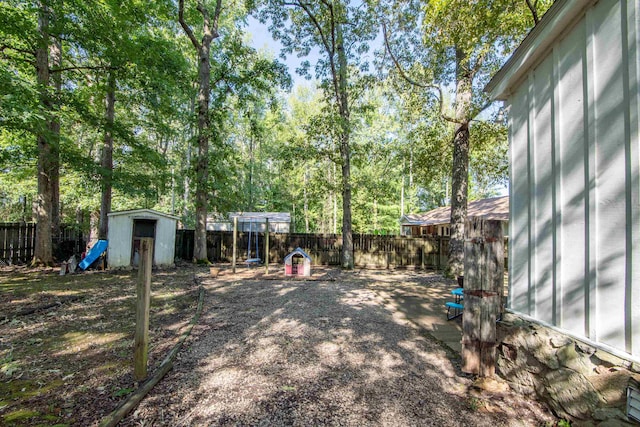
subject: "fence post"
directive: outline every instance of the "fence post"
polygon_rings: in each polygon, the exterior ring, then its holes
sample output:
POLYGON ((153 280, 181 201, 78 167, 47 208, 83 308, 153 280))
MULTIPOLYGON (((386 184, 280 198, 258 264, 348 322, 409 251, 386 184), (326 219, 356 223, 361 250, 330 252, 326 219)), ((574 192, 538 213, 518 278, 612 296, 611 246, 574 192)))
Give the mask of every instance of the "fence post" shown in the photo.
POLYGON ((148 349, 149 339, 148 335, 149 323, 150 288, 151 282, 152 262, 153 246, 154 242, 153 238, 140 238, 140 258, 137 287, 136 323, 134 353, 134 376, 137 381, 143 380, 147 375, 148 349))
POLYGON ((462 343, 462 372, 477 374, 482 377, 493 377, 495 373, 496 320, 500 308, 504 285, 504 245, 501 222, 473 218, 465 223, 464 261, 464 313, 462 323, 463 328, 462 343))
POLYGON ((234 217, 233 228, 233 243, 232 264, 232 271, 234 275, 236 272, 236 263, 237 235, 238 217, 236 216, 234 217))

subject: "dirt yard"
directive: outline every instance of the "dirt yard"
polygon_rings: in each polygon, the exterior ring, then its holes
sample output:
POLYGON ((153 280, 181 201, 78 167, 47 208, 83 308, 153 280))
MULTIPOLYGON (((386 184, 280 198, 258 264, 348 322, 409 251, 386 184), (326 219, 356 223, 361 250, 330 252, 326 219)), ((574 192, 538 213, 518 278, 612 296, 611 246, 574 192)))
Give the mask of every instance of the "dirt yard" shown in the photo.
MULTIPOLYGON (((431 273, 409 272, 317 270, 311 280, 285 280, 278 272, 266 277, 245 271, 235 276, 225 269, 216 279, 211 277, 208 269, 186 266, 176 270, 153 273, 150 370, 151 374, 194 315, 199 283, 206 289, 203 313, 169 373, 120 425, 128 426, 273 425, 425 425, 447 426, 554 425, 555 419, 535 403, 509 392, 479 392, 472 387, 472 378, 460 373, 458 357, 399 313, 387 295, 401 295, 403 289, 449 289, 454 285, 431 273)), ((0 274, 0 425, 95 425, 136 388, 131 372, 134 319, 135 274, 101 272, 59 277, 53 271, 3 270, 0 274)))

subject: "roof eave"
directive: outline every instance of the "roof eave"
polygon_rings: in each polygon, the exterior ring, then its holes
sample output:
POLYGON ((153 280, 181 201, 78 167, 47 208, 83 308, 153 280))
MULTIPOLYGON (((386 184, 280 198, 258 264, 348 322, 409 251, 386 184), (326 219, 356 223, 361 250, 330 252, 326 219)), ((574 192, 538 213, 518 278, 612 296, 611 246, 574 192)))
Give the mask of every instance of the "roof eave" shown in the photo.
POLYGON ((153 209, 144 208, 140 209, 135 209, 120 211, 113 211, 108 213, 107 216, 110 217, 114 216, 131 215, 140 216, 145 214, 155 216, 160 216, 175 220, 180 220, 180 217, 162 212, 153 209))
POLYGON ((511 93, 512 88, 525 77, 529 69, 534 66, 542 57, 548 53, 547 49, 563 32, 572 27, 576 20, 580 18, 586 9, 598 0, 557 0, 548 10, 538 24, 534 27, 502 68, 498 71, 484 88, 484 92, 488 93, 491 100, 507 100, 511 93))

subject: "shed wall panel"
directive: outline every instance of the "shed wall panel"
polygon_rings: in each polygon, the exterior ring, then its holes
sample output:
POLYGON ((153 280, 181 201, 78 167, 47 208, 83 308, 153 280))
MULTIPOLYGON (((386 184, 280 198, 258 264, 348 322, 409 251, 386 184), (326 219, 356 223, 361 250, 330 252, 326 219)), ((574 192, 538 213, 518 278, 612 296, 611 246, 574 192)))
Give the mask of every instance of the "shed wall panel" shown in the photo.
POLYGON ((552 157, 553 144, 552 113, 554 85, 552 81, 553 71, 553 57, 549 56, 538 68, 534 73, 533 80, 533 139, 532 143, 533 153, 533 192, 532 196, 533 206, 533 214, 532 241, 534 258, 533 279, 535 284, 536 318, 549 323, 554 323, 554 310, 555 306, 552 282, 554 267, 553 236, 554 232, 553 223, 553 207, 552 202, 554 182, 552 157))
POLYGON ((585 27, 584 21, 558 47, 558 94, 557 123, 562 123, 558 128, 557 148, 560 180, 556 210, 560 212, 559 231, 559 253, 560 273, 557 285, 560 296, 561 315, 557 324, 577 335, 586 335, 586 292, 584 280, 587 265, 586 212, 585 151, 587 147, 585 141, 586 135, 582 119, 584 114, 583 68, 586 48, 584 35, 585 27))
POLYGON ((594 101, 595 108, 596 172, 596 198, 591 202, 596 204, 596 235, 591 237, 596 239, 596 265, 590 267, 596 270, 596 339, 617 348, 625 348, 624 337, 624 317, 625 285, 624 275, 625 267, 625 174, 625 152, 623 87, 621 15, 619 2, 599 2, 592 11, 596 16, 594 30, 594 101))
POLYGON ((175 249, 176 221, 164 218, 160 218, 156 225, 156 237, 154 247, 154 261, 156 265, 161 266, 174 265, 175 249))
POLYGON ((560 40, 556 40, 546 58, 529 71, 528 78, 513 89, 508 101, 510 106, 511 203, 510 304, 512 309, 566 329, 573 333, 640 357, 640 213, 640 162, 638 110, 640 96, 638 89, 639 1, 598 1, 560 40))
POLYGON ((525 102, 516 102, 510 109, 510 130, 512 143, 510 147, 510 162, 511 174, 510 197, 510 221, 509 268, 510 272, 509 277, 510 283, 509 300, 511 307, 520 312, 531 315, 529 301, 529 260, 529 203, 530 199, 529 192, 529 176, 528 172, 529 164, 528 150, 529 146, 528 113, 526 101, 528 97, 528 87, 524 84, 517 93, 517 99, 523 99, 525 102))
POLYGON ((131 265, 131 258, 132 230, 133 226, 131 217, 122 215, 124 216, 117 216, 109 217, 108 242, 109 249, 108 252, 108 263, 109 267, 125 267, 131 265))
POLYGON ((627 313, 627 343, 632 347, 627 349, 628 353, 640 354, 640 250, 633 250, 640 247, 640 125, 640 0, 636 0, 635 7, 628 7, 627 14, 627 55, 629 63, 629 86, 627 90, 629 97, 629 167, 630 181, 628 214, 632 220, 627 224, 628 244, 633 249, 628 262, 627 305, 625 309, 627 313))

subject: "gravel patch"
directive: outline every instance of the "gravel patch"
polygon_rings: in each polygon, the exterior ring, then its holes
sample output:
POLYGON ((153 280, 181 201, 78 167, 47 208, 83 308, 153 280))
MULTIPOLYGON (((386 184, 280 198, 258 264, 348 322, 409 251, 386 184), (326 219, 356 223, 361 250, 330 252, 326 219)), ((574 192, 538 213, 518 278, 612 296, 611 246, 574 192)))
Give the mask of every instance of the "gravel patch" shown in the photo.
POLYGON ((458 426, 541 425, 554 419, 541 407, 510 392, 493 394, 476 392, 472 386, 472 378, 459 372, 459 361, 426 333, 397 315, 385 300, 385 293, 446 285, 433 274, 406 272, 334 272, 321 280, 308 281, 238 278, 228 275, 215 279, 203 278, 207 292, 204 312, 170 373, 156 386, 135 411, 120 424, 126 426, 159 425, 183 426, 204 425, 298 426, 319 425, 352 426, 373 425, 396 426, 458 426))

